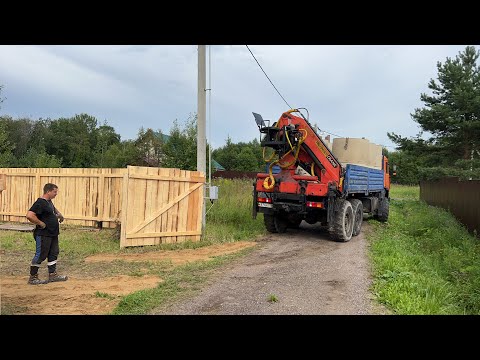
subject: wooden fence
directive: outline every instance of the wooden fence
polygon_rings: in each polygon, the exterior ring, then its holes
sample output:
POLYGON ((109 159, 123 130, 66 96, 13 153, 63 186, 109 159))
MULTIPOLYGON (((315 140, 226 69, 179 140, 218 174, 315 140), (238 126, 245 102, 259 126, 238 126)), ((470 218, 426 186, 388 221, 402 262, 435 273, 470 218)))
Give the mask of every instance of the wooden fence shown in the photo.
POLYGON ((471 180, 461 181, 456 177, 450 177, 435 181, 420 181, 420 199, 431 205, 438 206, 448 210, 472 232, 476 231, 477 235, 480 235, 480 180, 471 180))
POLYGON ((59 188, 59 192, 53 203, 65 217, 65 224, 89 226, 114 227, 121 223, 120 247, 150 245, 168 242, 179 242, 187 239, 200 240, 203 203, 203 185, 205 178, 202 173, 175 169, 138 167, 128 166, 127 169, 108 169, 90 168, 86 169, 62 168, 0 168, 0 220, 14 222, 28 222, 25 216, 27 211, 36 199, 42 195, 44 183, 55 183, 59 188))

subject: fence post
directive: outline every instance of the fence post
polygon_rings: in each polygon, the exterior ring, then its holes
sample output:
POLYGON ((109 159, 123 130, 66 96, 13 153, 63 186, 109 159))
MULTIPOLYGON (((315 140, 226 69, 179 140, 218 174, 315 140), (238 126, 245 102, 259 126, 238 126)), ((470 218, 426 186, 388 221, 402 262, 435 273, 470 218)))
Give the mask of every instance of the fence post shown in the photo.
POLYGON ((128 197, 128 168, 126 173, 123 175, 122 190, 122 195, 121 218, 121 227, 120 248, 127 246, 126 241, 127 241, 126 236, 127 217, 128 197))

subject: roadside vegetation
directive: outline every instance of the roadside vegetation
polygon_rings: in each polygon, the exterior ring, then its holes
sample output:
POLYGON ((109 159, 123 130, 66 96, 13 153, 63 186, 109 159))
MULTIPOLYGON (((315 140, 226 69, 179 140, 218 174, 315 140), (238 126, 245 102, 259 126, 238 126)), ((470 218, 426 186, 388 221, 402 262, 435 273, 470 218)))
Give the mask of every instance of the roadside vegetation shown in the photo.
POLYGON ((384 304, 396 314, 480 314, 480 241, 473 236, 446 210, 430 206, 419 200, 419 186, 392 185, 391 193, 390 214, 388 223, 382 224, 375 221, 369 221, 374 230, 369 236, 374 273, 373 290, 379 302, 384 304))

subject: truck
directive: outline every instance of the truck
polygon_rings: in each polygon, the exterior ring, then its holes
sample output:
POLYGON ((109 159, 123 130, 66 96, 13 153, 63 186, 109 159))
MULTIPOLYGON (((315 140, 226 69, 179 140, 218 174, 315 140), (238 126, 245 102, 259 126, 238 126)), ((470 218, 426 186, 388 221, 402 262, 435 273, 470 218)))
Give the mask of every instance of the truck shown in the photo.
POLYGON ((252 213, 254 220, 258 213, 263 213, 264 224, 268 232, 283 233, 289 228, 298 228, 302 221, 327 227, 333 241, 346 242, 361 232, 364 213, 368 214, 382 222, 387 222, 389 213, 389 199, 390 182, 388 158, 382 154, 380 147, 381 167, 374 168, 357 164, 341 163, 305 117, 299 108, 285 111, 276 122, 272 124, 257 113, 253 113, 255 120, 260 132, 260 144, 263 148, 264 160, 269 165, 265 173, 258 173, 253 184, 253 209, 252 213), (273 173, 273 167, 281 169, 273 173))

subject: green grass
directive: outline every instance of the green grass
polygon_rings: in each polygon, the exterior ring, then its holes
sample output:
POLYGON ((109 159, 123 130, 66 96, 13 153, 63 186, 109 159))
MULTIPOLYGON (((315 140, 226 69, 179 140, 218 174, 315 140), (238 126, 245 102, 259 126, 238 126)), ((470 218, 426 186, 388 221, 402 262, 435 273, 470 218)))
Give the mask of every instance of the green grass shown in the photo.
POLYGON ((96 291, 95 294, 96 297, 102 298, 106 298, 112 300, 116 298, 116 297, 107 293, 96 291))
POLYGON ((432 207, 418 200, 419 187, 413 187, 393 185, 391 191, 390 216, 387 224, 382 224, 375 221, 369 221, 375 230, 368 236, 371 243, 371 254, 374 270, 373 290, 378 300, 397 314, 480 314, 480 243, 449 213, 443 209, 432 207))
POLYGON ((217 179, 213 184, 219 187, 219 199, 213 203, 213 207, 209 209, 211 204, 207 201, 207 208, 208 212, 206 218, 205 239, 215 242, 231 242, 241 240, 251 240, 257 236, 265 234, 265 228, 263 222, 263 215, 259 214, 255 220, 252 218, 253 184, 253 180, 237 180, 217 179))
POLYGON ((155 313, 156 309, 164 307, 180 297, 188 295, 195 291, 200 290, 202 285, 208 280, 209 276, 215 269, 229 261, 244 255, 253 250, 253 247, 242 250, 236 253, 214 257, 212 260, 192 262, 176 268, 172 271, 162 271, 157 273, 164 281, 159 284, 156 288, 152 289, 141 290, 123 297, 118 306, 113 310, 112 314, 117 315, 126 315, 155 313))
POLYGON ((270 294, 267 299, 267 301, 271 303, 278 302, 278 299, 276 295, 272 294, 270 294))
POLYGON ((419 196, 420 190, 419 186, 398 185, 394 184, 392 186, 391 184, 390 198, 397 200, 419 200, 419 196))
MULTIPOLYGON (((62 226, 59 238, 61 252, 62 256, 71 257, 83 257, 97 253, 114 252, 119 249, 119 241, 115 236, 115 229, 106 229, 99 231, 85 231, 73 226, 62 226)), ((35 242, 33 238, 32 232, 9 231, 5 230, 0 232, 0 247, 5 250, 26 251, 32 251, 32 257, 35 250, 35 242)))

